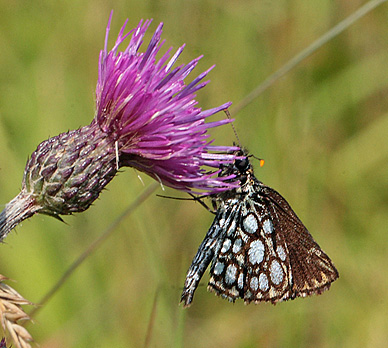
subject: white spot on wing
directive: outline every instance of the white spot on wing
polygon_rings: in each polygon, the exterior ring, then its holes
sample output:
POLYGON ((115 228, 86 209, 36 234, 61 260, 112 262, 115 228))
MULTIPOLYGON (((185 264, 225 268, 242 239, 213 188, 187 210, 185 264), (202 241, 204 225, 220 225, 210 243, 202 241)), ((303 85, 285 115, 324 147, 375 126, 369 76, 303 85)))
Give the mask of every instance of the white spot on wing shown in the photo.
POLYGON ((242 289, 244 284, 243 283, 244 277, 243 273, 240 273, 238 279, 238 286, 241 290, 242 289))
POLYGON ((219 275, 223 272, 224 266, 224 264, 223 263, 218 261, 215 265, 214 270, 214 274, 219 275))
POLYGON ((248 252, 249 260, 253 265, 258 264, 263 261, 264 255, 264 244, 259 240, 254 240, 250 245, 250 247, 248 252))
POLYGON ((259 276, 259 286, 260 290, 265 291, 268 289, 268 281, 267 276, 263 273, 262 272, 259 276))
POLYGON ((235 231, 236 227, 236 221, 234 220, 232 220, 230 224, 229 228, 227 232, 227 236, 231 236, 235 231))
POLYGON ((247 232, 251 234, 255 233, 257 231, 258 227, 258 225, 257 220, 253 214, 249 214, 244 218, 243 223, 246 232, 247 232))
POLYGON ((280 245, 278 245, 277 248, 277 253, 281 260, 284 262, 286 258, 286 254, 282 246, 280 245))
POLYGON ((233 247, 233 253, 238 253, 240 251, 242 244, 242 240, 240 239, 236 239, 238 240, 235 240, 233 247))
POLYGON ((222 247, 221 252, 222 253, 226 253, 229 249, 231 245, 231 240, 229 239, 225 239, 225 240, 222 247))
POLYGON ((253 277, 250 282, 250 286, 253 291, 257 291, 259 283, 258 284, 258 279, 257 277, 253 277))
POLYGON ((270 274, 271 280, 275 285, 279 285, 283 280, 283 271, 281 267, 281 266, 277 260, 273 260, 270 267, 270 274))
POLYGON ((225 278, 226 283, 231 284, 236 281, 236 273, 237 269, 235 265, 231 264, 227 267, 226 271, 225 278))
POLYGON ((271 220, 270 219, 266 219, 263 224, 263 229, 265 233, 270 234, 273 232, 273 225, 271 220))

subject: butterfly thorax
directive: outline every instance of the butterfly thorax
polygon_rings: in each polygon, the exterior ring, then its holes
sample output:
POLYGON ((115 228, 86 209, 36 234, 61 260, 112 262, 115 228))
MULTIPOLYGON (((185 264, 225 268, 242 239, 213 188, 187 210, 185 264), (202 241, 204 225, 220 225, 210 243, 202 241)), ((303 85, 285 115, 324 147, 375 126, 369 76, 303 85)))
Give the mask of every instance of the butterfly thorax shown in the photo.
MULTIPOLYGON (((221 171, 219 176, 223 177, 226 176, 235 175, 235 180, 237 179, 239 181, 239 185, 237 188, 213 195, 212 198, 213 206, 217 208, 224 206, 234 205, 236 201, 241 201, 247 198, 251 195, 256 195, 262 184, 254 175, 254 171, 252 166, 247 155, 241 159, 236 160, 235 162, 221 167, 221 171)), ((246 153, 241 152, 236 155, 241 155, 246 153)))

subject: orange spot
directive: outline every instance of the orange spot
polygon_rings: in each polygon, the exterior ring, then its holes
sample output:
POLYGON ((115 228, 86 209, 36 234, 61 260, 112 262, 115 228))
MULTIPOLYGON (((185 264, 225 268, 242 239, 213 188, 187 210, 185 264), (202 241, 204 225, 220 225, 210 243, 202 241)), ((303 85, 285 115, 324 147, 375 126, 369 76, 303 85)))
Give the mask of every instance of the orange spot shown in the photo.
POLYGON ((263 159, 261 159, 259 160, 260 166, 261 167, 263 167, 265 162, 263 159))

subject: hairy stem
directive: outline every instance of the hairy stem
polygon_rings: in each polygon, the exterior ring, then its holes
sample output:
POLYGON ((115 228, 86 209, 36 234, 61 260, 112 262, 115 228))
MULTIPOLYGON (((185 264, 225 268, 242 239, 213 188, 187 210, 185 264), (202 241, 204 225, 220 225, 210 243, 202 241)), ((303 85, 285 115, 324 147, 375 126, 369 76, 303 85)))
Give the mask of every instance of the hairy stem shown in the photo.
POLYGON ((19 194, 6 205, 4 209, 0 214, 0 241, 2 241, 13 228, 21 222, 35 214, 39 208, 36 204, 34 197, 23 190, 19 194))

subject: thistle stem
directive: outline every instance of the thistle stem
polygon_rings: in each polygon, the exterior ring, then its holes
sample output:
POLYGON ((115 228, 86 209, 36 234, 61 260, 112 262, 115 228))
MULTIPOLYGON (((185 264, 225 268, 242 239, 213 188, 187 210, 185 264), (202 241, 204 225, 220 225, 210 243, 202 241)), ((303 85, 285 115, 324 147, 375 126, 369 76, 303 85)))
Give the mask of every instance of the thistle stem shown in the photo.
POLYGON ((24 220, 32 216, 38 209, 34 197, 23 190, 3 208, 5 209, 0 213, 0 243, 14 227, 24 220))

